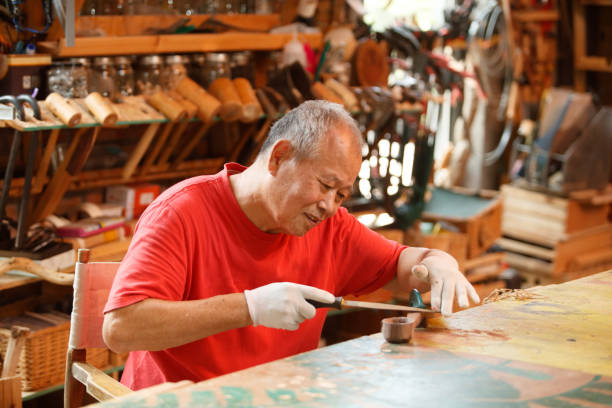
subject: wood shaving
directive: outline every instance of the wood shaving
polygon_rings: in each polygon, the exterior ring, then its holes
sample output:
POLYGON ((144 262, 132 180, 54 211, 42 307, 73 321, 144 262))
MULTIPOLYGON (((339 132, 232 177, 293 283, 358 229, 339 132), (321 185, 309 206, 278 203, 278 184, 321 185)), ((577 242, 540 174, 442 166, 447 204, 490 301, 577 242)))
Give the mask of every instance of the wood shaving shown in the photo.
POLYGON ((504 299, 511 298, 517 300, 525 300, 538 299, 543 297, 538 294, 521 289, 512 289, 500 288, 498 289, 494 289, 482 302, 483 304, 495 302, 504 299))

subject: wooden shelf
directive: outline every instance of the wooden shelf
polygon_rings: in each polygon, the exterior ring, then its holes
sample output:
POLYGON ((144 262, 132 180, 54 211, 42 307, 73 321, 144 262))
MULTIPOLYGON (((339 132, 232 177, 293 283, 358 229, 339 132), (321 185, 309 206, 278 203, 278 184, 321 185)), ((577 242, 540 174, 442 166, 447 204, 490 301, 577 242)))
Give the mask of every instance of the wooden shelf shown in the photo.
POLYGON ((555 21, 559 20, 559 14, 557 10, 512 10, 512 19, 516 21, 521 23, 534 22, 538 22, 555 21))
MULTIPOLYGON (((163 35, 146 35, 122 37, 89 37, 75 38, 75 47, 67 47, 64 39, 55 41, 39 42, 38 46, 40 50, 51 54, 55 57, 73 57, 82 56, 144 54, 206 52, 251 50, 258 51, 269 51, 282 49, 286 43, 292 40, 294 34, 277 34, 233 32, 218 34, 185 34, 163 35)), ((299 34, 298 39, 303 42, 307 42, 311 47, 317 49, 322 47, 322 34, 299 34)))
MULTIPOLYGON (((139 15, 129 16, 119 15, 97 16, 78 16, 75 20, 75 31, 78 35, 93 30, 102 32, 109 36, 128 36, 152 34, 165 27, 169 27, 187 18, 185 15, 161 15, 139 15)), ((214 16, 206 14, 190 15, 184 26, 193 26, 197 28, 203 23, 212 18, 216 21, 247 31, 256 32, 267 32, 280 24, 280 16, 276 14, 219 14, 214 16)), ((59 38, 51 38, 47 37, 54 40, 59 38)))

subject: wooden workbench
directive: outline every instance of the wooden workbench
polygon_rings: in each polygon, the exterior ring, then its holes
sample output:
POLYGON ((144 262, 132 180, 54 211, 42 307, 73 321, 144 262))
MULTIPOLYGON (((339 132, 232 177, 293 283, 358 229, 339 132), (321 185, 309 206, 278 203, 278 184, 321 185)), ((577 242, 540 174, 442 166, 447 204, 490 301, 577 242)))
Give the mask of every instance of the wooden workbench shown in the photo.
POLYGON ((418 329, 410 345, 391 345, 378 334, 341 343, 166 392, 155 393, 144 390, 101 405, 105 407, 214 407, 218 406, 247 407, 257 406, 328 407, 342 406, 401 407, 408 406, 441 407, 600 407, 612 405, 612 270, 563 284, 532 288, 528 291, 536 298, 528 300, 505 299, 457 313, 449 318, 437 318, 430 321, 427 329, 418 329))

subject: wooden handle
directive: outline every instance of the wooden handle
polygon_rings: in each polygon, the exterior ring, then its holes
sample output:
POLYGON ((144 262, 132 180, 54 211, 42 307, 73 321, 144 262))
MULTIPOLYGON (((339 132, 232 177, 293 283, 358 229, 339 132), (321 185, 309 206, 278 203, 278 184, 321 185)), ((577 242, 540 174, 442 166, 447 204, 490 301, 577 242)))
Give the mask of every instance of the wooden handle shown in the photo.
POLYGON ((148 97, 147 102, 155 108, 162 113, 169 119, 174 122, 182 120, 187 116, 187 112, 184 106, 179 102, 170 97, 169 95, 161 91, 159 91, 148 97))
POLYGON ((235 88, 240 98, 242 106, 242 114, 241 121, 246 122, 251 122, 257 120, 262 114, 262 109, 254 90, 249 81, 245 78, 235 78, 233 81, 235 88))
POLYGON ((228 78, 218 78, 210 85, 209 90, 221 103, 221 108, 219 112, 221 119, 227 122, 230 122, 238 120, 242 117, 242 105, 240 97, 233 82, 228 78))
POLYGON ((358 110, 358 102, 357 98, 353 92, 346 86, 340 82, 334 79, 330 78, 324 82, 326 87, 337 94, 343 101, 345 108, 350 111, 354 111, 358 110))
POLYGON ((316 82, 312 84, 311 90, 314 95, 319 99, 323 99, 332 102, 340 104, 344 106, 343 100, 335 93, 326 87, 322 82, 316 82))
POLYGON ((189 100, 182 96, 181 94, 174 90, 167 91, 167 93, 170 97, 181 105, 185 109, 186 113, 186 119, 190 119, 194 117, 198 114, 198 106, 193 103, 189 100))
POLYGON ((46 97, 45 103, 49 110, 54 114, 65 124, 70 127, 76 126, 80 123, 81 119, 81 113, 67 103, 63 96, 57 93, 52 93, 46 97))
POLYGON ((212 95, 207 92, 191 79, 186 77, 182 79, 176 87, 176 91, 193 103, 198 107, 198 115, 203 122, 211 122, 216 115, 218 114, 222 104, 212 95))
POLYGON ((116 123, 118 116, 109 101, 97 92, 91 92, 85 99, 85 103, 90 112, 92 113, 97 121, 101 123, 105 126, 110 126, 116 123))

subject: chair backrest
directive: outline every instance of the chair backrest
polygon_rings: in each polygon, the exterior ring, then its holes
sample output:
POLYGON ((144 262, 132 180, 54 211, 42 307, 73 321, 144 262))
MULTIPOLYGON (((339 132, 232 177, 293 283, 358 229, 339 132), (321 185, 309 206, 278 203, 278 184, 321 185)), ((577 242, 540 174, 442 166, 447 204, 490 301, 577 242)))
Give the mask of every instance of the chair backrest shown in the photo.
POLYGON ((77 262, 75 268, 73 310, 71 316, 71 324, 69 342, 66 359, 66 365, 64 389, 64 408, 73 408, 82 406, 85 391, 99 401, 106 400, 130 393, 131 390, 97 368, 86 363, 87 353, 87 348, 107 348, 102 336, 102 327, 104 318, 103 310, 109 294, 113 280, 120 263, 114 262, 89 262, 90 251, 86 249, 79 249, 77 262))
POLYGON ((78 260, 75 266, 74 293, 69 342, 69 348, 75 349, 96 348, 108 348, 102 339, 103 310, 109 294, 114 277, 120 264, 119 262, 89 262, 89 250, 80 249, 78 253, 78 260))

